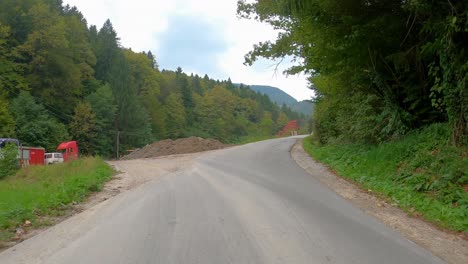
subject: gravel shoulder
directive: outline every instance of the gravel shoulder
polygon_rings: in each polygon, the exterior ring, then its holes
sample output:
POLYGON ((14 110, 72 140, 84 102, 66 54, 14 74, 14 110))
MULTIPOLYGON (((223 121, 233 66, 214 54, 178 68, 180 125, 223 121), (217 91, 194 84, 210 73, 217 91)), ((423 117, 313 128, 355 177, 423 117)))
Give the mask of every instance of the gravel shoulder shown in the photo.
POLYGON ((349 201, 358 208, 396 230, 408 239, 423 247, 449 263, 460 264, 468 263, 468 241, 456 234, 448 233, 418 218, 412 217, 400 209, 390 204, 383 199, 378 197, 368 190, 363 190, 356 185, 336 175, 326 166, 312 159, 303 149, 302 140, 298 140, 291 150, 291 155, 298 165, 304 169, 313 177, 349 201))

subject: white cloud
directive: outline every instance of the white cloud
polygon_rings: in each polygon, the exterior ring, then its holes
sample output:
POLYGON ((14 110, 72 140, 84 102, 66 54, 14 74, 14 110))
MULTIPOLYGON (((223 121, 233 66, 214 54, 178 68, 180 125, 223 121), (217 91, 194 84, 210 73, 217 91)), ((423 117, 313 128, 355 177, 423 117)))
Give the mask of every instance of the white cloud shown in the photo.
MULTIPOLYGON (((267 25, 254 21, 237 19, 236 15, 237 1, 233 0, 178 0, 174 1, 154 0, 134 0, 130 1, 120 0, 64 0, 65 4, 76 5, 86 18, 89 24, 94 24, 100 27, 108 17, 112 22, 121 40, 122 45, 137 51, 151 50, 157 55, 160 48, 161 41, 159 37, 170 28, 169 21, 172 16, 185 16, 198 17, 205 22, 211 24, 222 31, 220 35, 225 37, 224 41, 227 46, 224 52, 218 53, 213 56, 217 61, 212 62, 220 68, 215 72, 195 72, 201 75, 206 73, 211 77, 222 79, 231 78, 233 82, 239 82, 250 84, 270 85, 280 88, 299 100, 308 99, 312 96, 313 92, 307 88, 307 81, 303 75, 285 77, 281 71, 288 67, 289 63, 283 63, 275 74, 275 63, 262 61, 251 67, 243 66, 244 56, 256 42, 268 40, 274 40, 277 34, 272 28, 267 25)), ((191 65, 179 65, 185 70, 190 72, 191 65)))

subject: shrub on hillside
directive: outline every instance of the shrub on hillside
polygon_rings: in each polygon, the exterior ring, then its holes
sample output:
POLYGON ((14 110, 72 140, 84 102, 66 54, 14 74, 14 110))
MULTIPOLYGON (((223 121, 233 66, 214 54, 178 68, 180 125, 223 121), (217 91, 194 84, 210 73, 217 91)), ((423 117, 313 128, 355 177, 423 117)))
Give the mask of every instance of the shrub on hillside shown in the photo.
POLYGON ((16 145, 14 144, 7 144, 4 148, 0 149, 0 179, 1 179, 7 176, 14 174, 18 168, 18 149, 16 145))

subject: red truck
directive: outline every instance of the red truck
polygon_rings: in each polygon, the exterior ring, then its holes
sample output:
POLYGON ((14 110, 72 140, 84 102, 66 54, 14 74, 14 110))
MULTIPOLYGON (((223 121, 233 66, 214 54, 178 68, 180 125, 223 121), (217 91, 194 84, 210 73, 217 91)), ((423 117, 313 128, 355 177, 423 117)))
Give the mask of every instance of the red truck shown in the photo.
POLYGON ((57 152, 58 152, 62 153, 64 161, 65 162, 72 160, 78 159, 79 155, 77 142, 75 141, 71 141, 67 142, 64 142, 60 144, 57 148, 57 152))

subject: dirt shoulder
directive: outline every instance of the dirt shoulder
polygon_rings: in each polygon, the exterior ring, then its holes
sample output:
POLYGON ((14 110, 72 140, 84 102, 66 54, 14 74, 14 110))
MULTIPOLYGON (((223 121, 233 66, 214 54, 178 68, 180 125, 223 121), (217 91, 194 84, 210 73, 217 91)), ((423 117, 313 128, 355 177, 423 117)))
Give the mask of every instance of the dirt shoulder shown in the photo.
POLYGON ((29 226, 19 227, 16 237, 9 241, 0 241, 0 252, 1 252, 19 243, 47 230, 51 227, 73 216, 88 210, 117 195, 135 188, 150 181, 156 180, 161 177, 184 169, 191 165, 194 159, 199 156, 198 152, 189 154, 173 155, 155 158, 129 160, 113 161, 108 162, 118 173, 112 177, 112 179, 105 183, 103 189, 99 192, 94 193, 87 198, 84 202, 72 205, 61 216, 54 216, 42 217, 41 221, 48 224, 37 227, 29 226))
POLYGON ((298 140, 291 150, 291 155, 298 165, 304 169, 312 176, 365 212, 373 216, 399 232, 408 239, 414 242, 430 251, 435 255, 450 263, 463 264, 468 262, 468 241, 456 234, 447 233, 428 223, 420 219, 410 216, 402 210, 388 203, 384 200, 374 195, 370 192, 363 190, 356 185, 336 175, 326 166, 312 159, 303 149, 303 140, 298 140))

